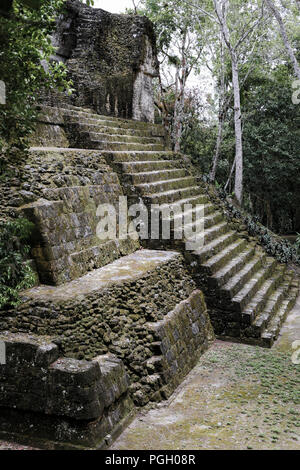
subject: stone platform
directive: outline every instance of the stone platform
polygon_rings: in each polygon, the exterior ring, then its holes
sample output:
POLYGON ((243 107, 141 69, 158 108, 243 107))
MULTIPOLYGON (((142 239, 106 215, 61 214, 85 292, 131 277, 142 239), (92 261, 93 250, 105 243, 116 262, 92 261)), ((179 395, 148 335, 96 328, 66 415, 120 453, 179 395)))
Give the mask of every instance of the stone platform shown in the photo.
POLYGON ((213 334, 202 293, 198 291, 185 266, 182 255, 178 253, 150 250, 139 250, 62 286, 38 286, 23 293, 22 304, 16 309, 0 313, 0 343, 5 343, 6 355, 6 364, 0 366, 0 435, 3 439, 14 440, 44 448, 103 448, 111 443, 133 415, 134 404, 140 406, 152 401, 168 398, 206 349, 213 334))
POLYGON ((182 255, 176 252, 148 250, 139 250, 62 286, 39 286, 24 292, 21 305, 13 310, 0 314, 0 330, 4 330, 50 336, 59 347, 63 356, 81 360, 92 360, 95 356, 110 353, 115 355, 122 360, 131 381, 130 390, 136 405, 145 405, 150 399, 158 400, 172 393, 180 377, 188 372, 199 355, 207 348, 210 324, 202 294, 198 291, 185 265, 182 255))
POLYGON ((0 311, 0 327, 9 351, 17 350, 19 359, 9 367, 0 365, 0 404, 3 433, 17 432, 18 436, 42 437, 48 442, 59 442, 62 448, 70 445, 98 448, 122 427, 134 404, 140 406, 169 397, 208 346, 213 334, 210 321, 217 336, 271 347, 298 294, 299 282, 296 274, 265 253, 258 240, 249 242, 249 234, 236 230, 199 180, 189 158, 170 152, 161 126, 95 114, 87 109, 67 107, 49 112, 49 119, 41 124, 46 139, 37 139, 18 178, 4 189, 4 205, 31 220, 36 225, 32 238, 32 255, 42 284, 22 294, 22 302, 17 308, 0 311), (176 203, 190 218, 190 229, 197 225, 197 205, 203 208, 204 241, 192 252, 185 249, 185 240, 177 240, 175 236, 176 217, 170 213, 165 220, 170 222, 171 238, 143 241, 143 251, 139 240, 102 240, 97 231, 98 223, 97 206, 106 203, 116 206, 120 196, 128 196, 133 202, 142 200, 145 205, 159 204, 164 208, 176 203), (103 376, 108 370, 107 387, 118 390, 119 376, 109 372, 118 369, 122 377, 128 377, 127 388, 102 409, 99 402, 105 402, 106 386, 100 390, 101 377, 87 386, 73 380, 74 366, 79 372, 100 367, 103 376), (18 337, 11 336, 22 334, 46 339, 60 355, 44 365, 39 362, 39 347, 33 355, 30 337, 20 353, 18 337), (111 355, 117 358, 118 367, 111 364, 111 355), (19 377, 26 383, 25 390, 19 377), (185 204, 192 206, 186 212, 185 204))
POLYGON ((0 436, 5 439, 16 440, 20 442, 33 442, 35 446, 51 449, 102 448, 110 444, 112 438, 111 434, 117 435, 133 415, 134 406, 129 394, 129 378, 121 360, 110 354, 99 356, 90 361, 61 357, 59 349, 49 338, 32 335, 6 332, 0 334, 0 342, 5 344, 5 364, 0 366, 0 436))

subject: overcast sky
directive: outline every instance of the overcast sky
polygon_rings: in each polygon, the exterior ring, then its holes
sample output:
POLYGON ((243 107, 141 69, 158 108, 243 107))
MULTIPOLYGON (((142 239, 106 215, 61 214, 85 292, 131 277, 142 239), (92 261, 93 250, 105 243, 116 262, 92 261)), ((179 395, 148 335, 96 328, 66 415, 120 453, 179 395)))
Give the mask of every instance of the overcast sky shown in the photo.
POLYGON ((127 8, 132 8, 133 5, 131 0, 94 0, 94 7, 97 8, 101 8, 104 10, 114 13, 120 13, 125 12, 126 7, 127 8))

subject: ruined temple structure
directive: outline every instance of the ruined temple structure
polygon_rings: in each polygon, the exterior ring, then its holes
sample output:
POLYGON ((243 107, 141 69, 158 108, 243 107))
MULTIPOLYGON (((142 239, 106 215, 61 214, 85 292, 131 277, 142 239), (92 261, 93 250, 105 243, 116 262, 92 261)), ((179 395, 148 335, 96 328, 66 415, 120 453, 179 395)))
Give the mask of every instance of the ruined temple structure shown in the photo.
POLYGON ((31 262, 40 278, 36 286, 22 293, 22 303, 16 308, 0 312, 0 345, 5 345, 5 364, 0 363, 0 435, 6 439, 13 439, 48 448, 106 448, 129 422, 138 407, 168 398, 195 364, 215 336, 271 347, 298 295, 299 283, 293 272, 266 254, 258 242, 245 231, 234 228, 227 219, 222 208, 211 196, 188 157, 171 152, 161 126, 153 123, 153 102, 150 81, 155 65, 152 27, 145 19, 111 14, 68 3, 68 16, 60 20, 58 35, 58 54, 64 57, 74 81, 76 90, 72 105, 64 95, 47 96, 47 105, 43 105, 32 146, 22 170, 5 191, 5 205, 33 222, 31 262), (98 206, 109 203, 118 208, 119 198, 125 196, 132 202, 142 201, 146 208, 155 203, 165 208, 174 203, 181 207, 189 203, 190 226, 196 225, 197 204, 203 208, 204 244, 186 251, 185 240, 175 238, 176 215, 168 214, 172 237, 140 240, 133 228, 128 238, 102 239, 97 230, 100 218, 98 206))
MULTIPOLYGON (((100 114, 149 122, 154 122, 154 106, 152 80, 158 73, 158 65, 153 27, 150 21, 145 17, 112 14, 100 9, 92 9, 77 1, 67 1, 66 6, 66 13, 59 18, 56 32, 53 37, 53 43, 57 49, 57 53, 53 60, 63 61, 67 66, 69 75, 74 84, 75 91, 71 97, 65 96, 64 101, 77 106, 89 107, 100 114)), ((56 104, 58 95, 53 93, 47 97, 50 104, 56 104)), ((63 100, 61 94, 58 100, 63 100)))

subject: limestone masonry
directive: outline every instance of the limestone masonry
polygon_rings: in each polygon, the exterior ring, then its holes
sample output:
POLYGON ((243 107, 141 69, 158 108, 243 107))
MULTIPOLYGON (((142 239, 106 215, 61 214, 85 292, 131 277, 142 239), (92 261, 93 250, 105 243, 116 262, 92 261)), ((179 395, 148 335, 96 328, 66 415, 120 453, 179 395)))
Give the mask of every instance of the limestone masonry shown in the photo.
MULTIPOLYGON (((146 17, 121 15, 112 14, 103 10, 90 8, 77 1, 67 1, 66 6, 66 14, 61 16, 58 21, 57 30, 53 38, 53 43, 57 48, 57 54, 55 58, 67 64, 70 78, 74 81, 75 92, 71 98, 71 104, 90 107, 99 113, 125 118, 131 118, 142 121, 154 122, 154 106, 152 82, 152 78, 158 75, 158 64, 156 54, 155 38, 152 24, 146 17)), ((57 95, 48 98, 51 104, 56 104, 57 95)), ((69 97, 64 100, 70 102, 69 97)))
POLYGON ((58 46, 57 57, 66 62, 76 90, 71 103, 67 97, 54 93, 40 107, 40 115, 32 145, 22 164, 8 180, 1 180, 0 189, 4 202, 0 213, 26 217, 34 223, 30 263, 36 271, 39 279, 36 286, 21 293, 21 304, 15 308, 0 311, 0 343, 5 345, 6 363, 0 364, 0 435, 5 438, 34 443, 47 448, 106 448, 129 422, 138 406, 168 398, 207 348, 215 336, 271 347, 298 295, 299 282, 294 272, 267 255, 259 245, 244 232, 233 229, 220 208, 214 204, 189 158, 171 151, 162 126, 153 123, 153 101, 151 81, 157 70, 155 43, 152 26, 145 18, 115 15, 99 10, 93 10, 75 1, 67 2, 67 14, 59 19, 57 33, 53 39, 58 46), (156 203, 168 208, 171 203, 190 204, 191 228, 196 225, 196 205, 203 205, 204 243, 192 251, 185 250, 185 240, 175 238, 176 214, 168 214, 171 230, 171 239, 149 239, 101 240, 95 231, 98 223, 97 206, 108 202, 117 208, 119 196, 127 196, 130 202, 142 201, 147 208, 156 203))

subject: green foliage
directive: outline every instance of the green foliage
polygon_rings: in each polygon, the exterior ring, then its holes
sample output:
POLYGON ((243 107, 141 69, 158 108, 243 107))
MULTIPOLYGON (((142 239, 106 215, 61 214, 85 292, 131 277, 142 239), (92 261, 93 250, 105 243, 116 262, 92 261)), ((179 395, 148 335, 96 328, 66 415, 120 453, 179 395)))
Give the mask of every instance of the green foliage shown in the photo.
MULTIPOLYGON (((204 20, 200 18, 195 9, 187 6, 185 0, 170 0, 167 2, 164 0, 144 0, 141 2, 142 6, 139 10, 139 14, 145 14, 153 22, 157 37, 157 44, 158 52, 168 57, 169 61, 175 65, 181 60, 179 56, 180 52, 177 47, 174 47, 175 43, 180 44, 183 34, 188 31, 195 34, 195 38, 194 46, 200 46, 197 36, 197 34, 201 28, 201 24, 204 20)), ((196 47, 190 48, 186 57, 187 61, 191 60, 196 51, 196 47)))
POLYGON ((63 7, 65 0, 52 0, 40 2, 39 6, 35 0, 14 0, 10 14, 6 16, 0 16, 0 80, 6 84, 6 105, 0 105, 0 151, 5 150, 6 146, 14 146, 22 149, 26 147, 29 135, 34 129, 37 111, 35 107, 40 91, 55 88, 71 91, 71 84, 68 80, 65 66, 49 59, 56 51, 52 45, 50 36, 55 26, 55 19, 63 7))
POLYGON ((35 275, 29 265, 25 260, 29 252, 30 248, 27 243, 34 225, 25 219, 20 218, 12 221, 0 221, 0 309, 6 307, 19 305, 19 291, 31 287, 35 281, 35 275))
POLYGON ((244 134, 245 182, 247 192, 251 195, 253 210, 259 217, 261 221, 277 232, 286 233, 299 228, 300 218, 299 208, 300 204, 299 184, 300 164, 299 154, 300 142, 300 106, 292 103, 291 95, 292 91, 291 83, 292 78, 287 67, 281 65, 268 77, 261 78, 249 86, 243 97, 245 113, 244 134))
MULTIPOLYGON (((184 111, 184 129, 182 137, 182 152, 191 156, 193 162, 199 169, 203 175, 205 181, 209 181, 209 174, 212 162, 212 157, 215 151, 218 130, 217 125, 211 117, 210 110, 212 106, 211 100, 204 102, 201 92, 196 89, 188 91, 184 111)), ((226 122, 224 128, 224 139, 217 172, 217 182, 221 185, 226 181, 229 170, 231 156, 234 152, 235 143, 230 123, 226 122)))
POLYGON ((37 111, 34 106, 37 100, 39 91, 45 88, 51 88, 57 86, 67 88, 69 84, 66 78, 66 71, 63 66, 56 64, 49 64, 49 69, 43 67, 41 61, 48 61, 50 56, 54 51, 49 37, 55 25, 54 18, 57 10, 61 8, 64 2, 59 0, 44 2, 39 10, 34 10, 24 7, 18 2, 14 1, 13 12, 8 18, 0 17, 0 39, 1 43, 0 64, 0 79, 6 84, 6 105, 0 106, 0 151, 5 142, 20 148, 26 147, 28 135, 33 131, 35 119, 37 111))
POLYGON ((186 119, 182 141, 182 152, 191 156, 194 164, 196 164, 204 175, 208 175, 210 169, 212 156, 214 151, 216 139, 216 134, 217 130, 215 126, 210 126, 206 123, 200 120, 186 119))
MULTIPOLYGON (((286 234, 294 232, 300 229, 300 202, 299 185, 300 163, 299 155, 300 141, 300 106, 292 103, 292 82, 294 78, 289 66, 282 64, 264 74, 259 63, 257 69, 252 72, 244 83, 241 95, 243 111, 244 182, 245 188, 243 208, 255 216, 263 224, 276 233, 286 234)), ((187 123, 183 138, 182 150, 186 153, 192 155, 194 163, 198 164, 202 173, 207 174, 210 168, 215 148, 217 127, 214 121, 202 119, 197 103, 193 99, 190 105, 195 111, 187 113, 187 123)), ((224 127, 223 137, 216 179, 223 188, 226 183, 232 166, 235 150, 234 130, 232 116, 232 110, 230 107, 224 127)), ((232 192, 232 185, 228 186, 228 193, 232 192)), ((248 72, 246 68, 241 76, 248 72)))
POLYGON ((163 121, 168 130, 174 145, 178 149, 181 142, 181 131, 184 126, 183 117, 183 110, 187 81, 192 72, 198 74, 201 61, 203 61, 205 46, 207 42, 207 35, 211 30, 207 23, 207 17, 183 0, 143 0, 139 3, 143 6, 137 11, 147 16, 153 23, 156 34, 158 57, 160 65, 160 72, 159 85, 156 89, 156 104, 163 121))
POLYGON ((263 246, 267 253, 276 258, 279 262, 284 263, 292 262, 300 265, 300 257, 296 246, 277 236, 258 221, 258 217, 250 215, 239 209, 227 199, 227 195, 225 191, 221 189, 222 190, 217 190, 218 195, 223 202, 228 219, 240 219, 241 223, 245 225, 250 236, 256 237, 261 245, 263 246))

